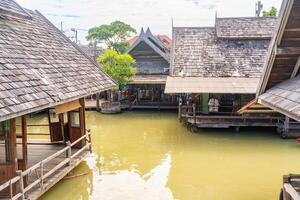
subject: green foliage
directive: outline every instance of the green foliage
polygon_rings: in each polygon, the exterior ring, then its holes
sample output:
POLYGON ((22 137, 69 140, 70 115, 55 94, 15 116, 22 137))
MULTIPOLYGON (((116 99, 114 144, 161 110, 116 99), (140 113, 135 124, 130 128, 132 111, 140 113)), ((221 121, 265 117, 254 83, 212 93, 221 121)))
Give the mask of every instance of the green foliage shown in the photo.
POLYGON ((87 40, 91 42, 104 43, 106 44, 108 48, 112 48, 121 53, 125 52, 129 45, 127 39, 132 33, 136 33, 136 30, 129 25, 124 23, 124 22, 119 21, 115 21, 109 24, 99 25, 101 26, 91 28, 88 32, 87 40))
POLYGON ((269 11, 263 11, 263 16, 266 16, 264 17, 269 16, 277 16, 278 10, 277 12, 277 8, 273 6, 269 11))
POLYGON ((128 54, 122 54, 113 49, 107 49, 105 53, 98 58, 98 62, 103 65, 105 71, 119 84, 119 88, 123 88, 128 83, 129 79, 135 75, 136 73, 136 68, 132 66, 135 64, 135 60, 128 54))

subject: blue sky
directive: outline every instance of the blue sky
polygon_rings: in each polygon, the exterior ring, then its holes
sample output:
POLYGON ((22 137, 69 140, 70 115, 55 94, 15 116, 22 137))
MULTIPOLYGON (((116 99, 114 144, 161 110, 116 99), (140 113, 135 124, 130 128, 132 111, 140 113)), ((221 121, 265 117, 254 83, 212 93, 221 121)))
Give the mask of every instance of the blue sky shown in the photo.
MULTIPOLYGON (((174 26, 210 26, 214 25, 215 13, 217 12, 219 17, 254 16, 255 8, 255 0, 16 0, 19 4, 26 8, 32 9, 36 9, 43 13, 55 26, 59 27, 62 20, 67 35, 72 36, 71 28, 83 29, 78 32, 80 43, 86 43, 85 37, 89 28, 116 20, 120 20, 130 24, 139 31, 141 27, 150 27, 154 34, 164 34, 171 35, 171 19, 173 16, 174 26)), ((269 9, 274 4, 279 10, 282 0, 262 0, 265 9, 269 9)))

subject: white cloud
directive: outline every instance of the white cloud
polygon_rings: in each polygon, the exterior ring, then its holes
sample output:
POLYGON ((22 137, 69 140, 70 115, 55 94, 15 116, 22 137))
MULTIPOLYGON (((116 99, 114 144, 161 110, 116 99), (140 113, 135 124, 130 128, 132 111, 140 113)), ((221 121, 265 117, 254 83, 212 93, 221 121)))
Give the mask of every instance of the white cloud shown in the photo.
MULTIPOLYGON (((62 20, 64 24, 64 29, 69 29, 73 27, 87 30, 92 27, 98 25, 111 22, 115 20, 120 20, 130 24, 139 31, 141 27, 150 27, 153 32, 157 34, 167 34, 171 35, 171 17, 173 17, 175 26, 210 26, 214 24, 216 10, 219 17, 254 16, 255 8, 255 0, 44 0, 41 4, 41 0, 17 0, 20 4, 26 8, 39 10, 43 14, 59 28, 62 20)), ((274 5, 279 9, 282 0, 263 0, 264 9, 268 9, 274 5)), ((86 31, 79 31, 79 39, 83 42, 85 42, 86 31)))

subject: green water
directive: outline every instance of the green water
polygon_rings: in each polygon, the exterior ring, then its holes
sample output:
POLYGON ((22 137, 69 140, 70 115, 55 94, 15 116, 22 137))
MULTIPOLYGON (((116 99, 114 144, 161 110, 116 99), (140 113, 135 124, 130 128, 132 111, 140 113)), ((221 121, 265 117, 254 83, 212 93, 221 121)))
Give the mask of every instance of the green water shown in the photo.
POLYGON ((152 112, 127 112, 120 115, 104 115, 94 112, 87 112, 87 127, 92 130, 93 148, 93 153, 74 170, 73 174, 86 174, 77 178, 62 181, 45 194, 41 199, 46 200, 83 200, 87 199, 120 200, 171 200, 175 199, 186 200, 200 199, 213 200, 269 200, 278 199, 278 193, 282 183, 282 174, 300 172, 300 144, 292 140, 283 140, 271 131, 263 130, 255 131, 243 130, 239 133, 229 130, 203 130, 196 134, 192 134, 176 120, 176 113, 152 112))

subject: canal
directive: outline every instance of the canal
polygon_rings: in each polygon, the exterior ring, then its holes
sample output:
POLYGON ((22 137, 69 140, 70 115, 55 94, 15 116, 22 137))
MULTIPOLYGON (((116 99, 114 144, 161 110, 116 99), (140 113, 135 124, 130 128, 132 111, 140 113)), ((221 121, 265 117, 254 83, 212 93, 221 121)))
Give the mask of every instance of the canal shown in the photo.
MULTIPOLYGON (((177 121, 176 113, 164 112, 128 112, 118 115, 103 115, 96 112, 87 112, 87 127, 92 130, 93 148, 93 153, 74 170, 73 174, 79 177, 63 180, 41 198, 43 200, 85 200, 89 199, 116 200, 189 200, 197 199, 216 200, 233 200, 237 199, 249 200, 258 199, 271 200, 278 199, 278 193, 282 183, 282 175, 288 173, 300 173, 300 145, 293 140, 282 140, 270 130, 243 130, 237 133, 232 130, 203 130, 196 134, 192 134, 182 125, 177 121)), ((36 122, 46 120, 40 117, 36 122)))

